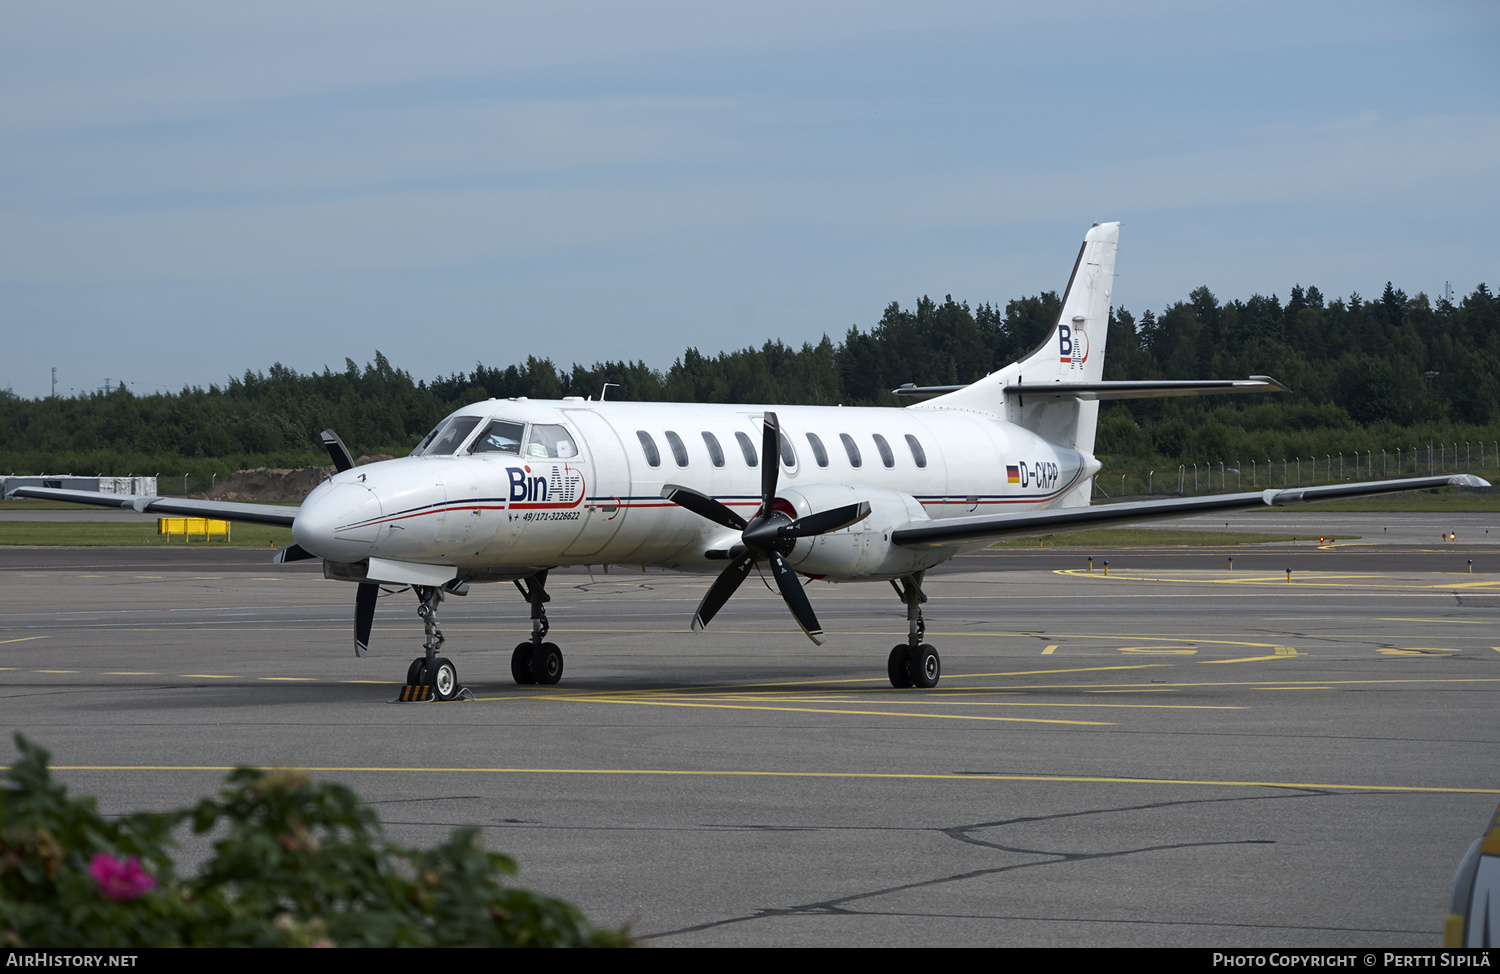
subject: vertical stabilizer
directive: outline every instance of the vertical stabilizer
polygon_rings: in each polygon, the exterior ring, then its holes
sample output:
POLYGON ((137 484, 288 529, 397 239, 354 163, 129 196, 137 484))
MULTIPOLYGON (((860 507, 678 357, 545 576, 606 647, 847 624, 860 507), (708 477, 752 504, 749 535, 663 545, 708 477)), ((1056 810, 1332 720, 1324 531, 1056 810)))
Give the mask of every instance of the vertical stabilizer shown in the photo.
MULTIPOLYGON (((1052 442, 1093 455, 1099 402, 1065 398, 1027 397, 1024 391, 1007 396, 1005 387, 1043 387, 1059 383, 1099 382, 1102 378, 1119 230, 1119 222, 1096 224, 1087 232, 1067 287, 1058 320, 1043 342, 1027 356, 964 388, 911 408, 962 408, 992 412, 1052 442)), ((1087 505, 1090 487, 1086 482, 1061 502, 1061 506, 1087 505)))
POLYGON ((1119 223, 1094 224, 1085 237, 1067 287, 1058 320, 1041 344, 1027 356, 962 389, 912 408, 956 407, 992 411, 1055 442, 1092 454, 1097 408, 1096 402, 1026 400, 1024 394, 1007 398, 1002 390, 1006 387, 1101 381, 1103 371, 1119 223))

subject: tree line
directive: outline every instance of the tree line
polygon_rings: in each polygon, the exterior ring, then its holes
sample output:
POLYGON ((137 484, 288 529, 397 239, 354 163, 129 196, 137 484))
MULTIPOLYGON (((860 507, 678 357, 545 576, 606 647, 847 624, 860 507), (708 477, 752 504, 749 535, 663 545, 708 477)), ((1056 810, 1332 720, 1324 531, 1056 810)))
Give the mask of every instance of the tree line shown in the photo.
MULTIPOLYGON (((545 357, 418 380, 377 352, 372 363, 303 374, 279 364, 204 388, 139 396, 124 387, 74 396, 25 399, 0 390, 0 471, 190 475, 190 489, 200 489, 212 475, 255 466, 302 466, 326 462, 317 433, 335 428, 357 454, 405 453, 450 410, 482 398, 598 396, 608 382, 611 400, 897 406, 891 390, 905 382, 948 384, 970 382, 1028 353, 1042 341, 1060 313, 1060 297, 1051 291, 994 305, 922 298, 909 308, 891 302, 873 326, 796 347, 778 341, 710 355, 689 347, 664 372, 631 360, 560 367, 545 357)), ((1204 286, 1159 312, 1115 309, 1110 318, 1105 374, 1108 379, 1276 377, 1294 389, 1291 394, 1128 401, 1104 405, 1096 450, 1110 475, 1189 463, 1233 463, 1452 442, 1492 442, 1500 433, 1500 303, 1484 283, 1456 302, 1408 294, 1388 283, 1379 299, 1325 298, 1317 287, 1293 286, 1285 303, 1276 295, 1222 302, 1204 286)))

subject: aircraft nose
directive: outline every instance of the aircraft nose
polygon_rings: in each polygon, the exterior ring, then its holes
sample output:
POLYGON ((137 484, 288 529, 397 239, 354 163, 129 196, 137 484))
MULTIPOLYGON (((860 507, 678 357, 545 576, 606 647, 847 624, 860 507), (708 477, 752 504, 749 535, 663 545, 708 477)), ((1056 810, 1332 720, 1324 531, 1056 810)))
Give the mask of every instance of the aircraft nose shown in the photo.
POLYGON ((371 546, 379 534, 382 508, 379 496, 362 483, 346 482, 326 482, 310 494, 299 509, 292 528, 294 540, 305 549, 329 561, 353 564, 369 556, 371 546))

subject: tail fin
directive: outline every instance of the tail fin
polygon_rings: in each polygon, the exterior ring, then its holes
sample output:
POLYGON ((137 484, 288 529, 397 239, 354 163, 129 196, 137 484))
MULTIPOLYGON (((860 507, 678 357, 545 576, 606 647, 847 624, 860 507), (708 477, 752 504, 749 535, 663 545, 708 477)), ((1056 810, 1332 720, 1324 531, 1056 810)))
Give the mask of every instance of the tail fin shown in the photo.
POLYGON ((1043 386, 1060 383, 1097 382, 1102 380, 1119 223, 1096 224, 1087 232, 1067 287, 1058 321, 1043 341, 1032 353, 971 385, 911 408, 959 407, 1005 414, 1010 421, 1052 441, 1092 455, 1097 422, 1098 402, 1038 397, 1030 400, 1023 391, 1009 396, 1004 387, 1043 386))

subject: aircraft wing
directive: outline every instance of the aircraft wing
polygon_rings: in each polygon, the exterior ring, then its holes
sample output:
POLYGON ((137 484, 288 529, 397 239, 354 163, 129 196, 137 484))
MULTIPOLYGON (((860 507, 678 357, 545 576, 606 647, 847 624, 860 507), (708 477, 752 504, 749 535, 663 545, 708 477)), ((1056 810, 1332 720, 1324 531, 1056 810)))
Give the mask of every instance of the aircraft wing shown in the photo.
POLYGON ((1448 486, 1488 487, 1490 483, 1471 474, 1291 488, 1196 497, 922 521, 894 530, 891 539, 893 544, 913 548, 963 545, 1159 519, 1224 512, 1448 486))
POLYGON ((212 518, 233 521, 291 527, 298 509, 286 506, 171 498, 147 495, 129 495, 101 492, 31 487, 22 487, 9 492, 8 497, 41 499, 134 510, 138 512, 212 518))

